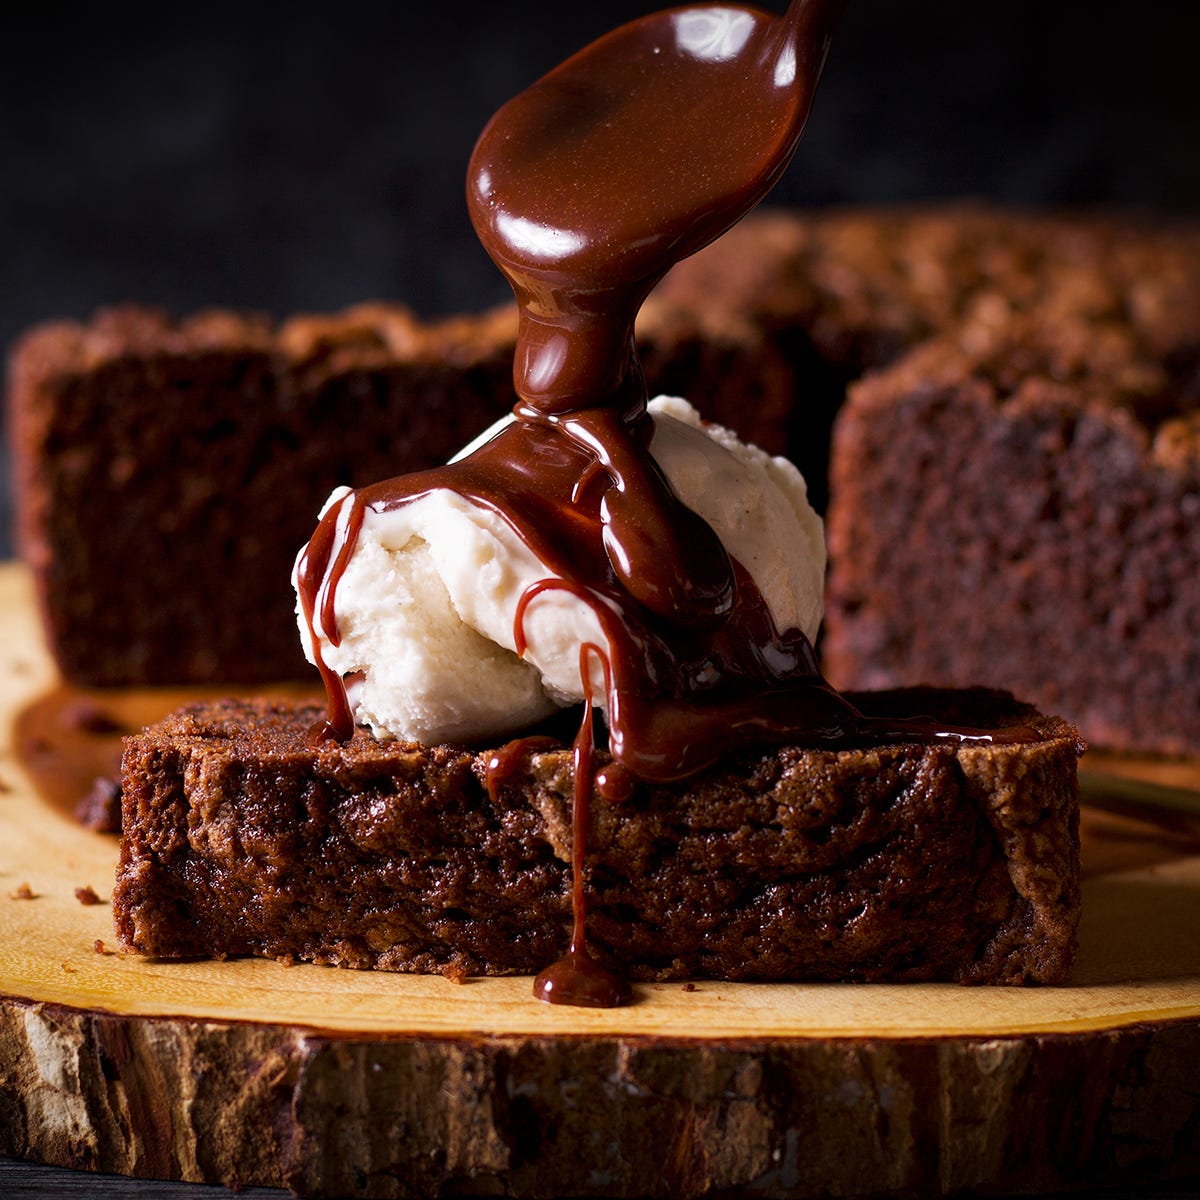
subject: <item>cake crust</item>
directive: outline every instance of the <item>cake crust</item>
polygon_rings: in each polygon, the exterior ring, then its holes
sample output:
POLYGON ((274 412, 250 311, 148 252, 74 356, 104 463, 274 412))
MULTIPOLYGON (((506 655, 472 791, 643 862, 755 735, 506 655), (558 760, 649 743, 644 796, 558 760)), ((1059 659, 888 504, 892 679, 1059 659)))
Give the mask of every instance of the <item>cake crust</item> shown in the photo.
MULTIPOLYGON (((894 745, 840 751, 787 748, 743 756, 682 786, 641 786, 628 802, 594 801, 585 868, 591 952, 638 980, 953 980, 965 983, 1062 983, 1073 957, 1079 898, 1076 760, 1082 748, 1074 728, 995 692, 916 692, 853 697, 868 714, 920 710, 950 723, 1025 730, 1013 743, 894 745)), ((380 742, 361 732, 347 745, 310 746, 305 734, 323 710, 261 701, 190 707, 126 742, 123 764, 123 840, 113 905, 117 932, 124 949, 163 958, 254 954, 347 966, 465 976, 536 972, 564 952, 570 929, 570 751, 540 752, 491 799, 485 781, 489 751, 380 742)))

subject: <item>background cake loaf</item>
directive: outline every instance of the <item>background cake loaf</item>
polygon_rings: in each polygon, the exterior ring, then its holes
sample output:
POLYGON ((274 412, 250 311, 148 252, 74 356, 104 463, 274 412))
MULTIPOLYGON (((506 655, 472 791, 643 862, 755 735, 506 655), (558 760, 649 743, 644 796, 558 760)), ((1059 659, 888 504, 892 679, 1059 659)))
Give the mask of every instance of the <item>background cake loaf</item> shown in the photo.
MULTIPOLYGON (((65 678, 83 685, 246 682, 309 676, 295 628, 290 570, 328 494, 337 484, 359 485, 441 464, 511 407, 514 315, 507 310, 424 325, 401 306, 365 305, 338 315, 294 317, 280 325, 244 314, 211 311, 176 323, 158 312, 128 306, 100 313, 89 324, 57 323, 34 329, 17 346, 10 365, 9 405, 21 553, 34 572, 50 645, 65 678)), ((651 386, 693 395, 707 414, 768 449, 784 449, 792 379, 781 358, 746 321, 710 325, 664 303, 648 306, 642 328, 651 386)))
POLYGON ((1092 741, 1111 748, 1181 754, 1200 752, 1200 592, 1200 417, 1193 383, 1173 377, 1166 363, 1095 335, 1067 362, 1057 329, 1013 331, 972 354, 961 341, 939 340, 853 387, 835 435, 828 535, 832 560, 824 656, 832 678, 859 686, 891 686, 916 679, 943 686, 978 679, 994 680, 1078 721, 1092 741))
MULTIPOLYGON (((1077 722, 1092 744, 1175 755, 1200 753, 1200 593, 1191 582, 1200 570, 1200 230, 1100 217, 1059 217, 967 207, 945 210, 832 213, 800 219, 780 212, 751 219, 669 276, 662 291, 677 302, 719 304, 750 314, 797 371, 797 419, 815 410, 835 425, 828 514, 830 569, 823 660, 834 684, 844 687, 986 684, 1005 687, 1077 722)), ((815 492, 824 476, 829 442, 818 438, 795 449, 815 492)))

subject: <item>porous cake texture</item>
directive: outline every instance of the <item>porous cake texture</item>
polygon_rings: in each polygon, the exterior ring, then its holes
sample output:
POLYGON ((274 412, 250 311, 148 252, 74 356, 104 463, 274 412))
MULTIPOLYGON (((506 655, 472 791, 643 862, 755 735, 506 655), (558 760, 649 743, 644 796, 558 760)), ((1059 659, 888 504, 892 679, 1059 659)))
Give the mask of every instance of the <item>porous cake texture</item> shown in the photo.
MULTIPOLYGON (((965 983, 1058 983, 1065 979, 1074 951, 1079 899, 1076 762, 1082 747, 1075 729, 996 692, 917 692, 854 696, 869 715, 925 712, 942 722, 1008 732, 1013 741, 886 745, 836 751, 788 747, 740 756, 682 785, 640 786, 627 801, 593 799, 585 871, 590 949, 637 981, 701 977, 729 980, 953 980, 965 983)), ((233 701, 186 709, 125 742, 122 852, 112 906, 122 947, 162 958, 253 954, 345 966, 464 975, 534 973, 566 951, 570 931, 571 759, 569 748, 536 753, 491 796, 485 782, 489 751, 377 741, 360 730, 348 744, 312 744, 306 732, 323 714, 319 707, 233 701)))
POLYGON ((832 459, 833 495, 827 529, 832 562, 823 653, 830 678, 845 686, 888 687, 918 681, 943 687, 995 680, 1076 721, 1092 742, 1114 749, 1169 754, 1200 754, 1200 410, 1160 363, 1117 355, 1106 362, 1095 338, 1072 370, 1057 345, 1039 346, 1030 336, 973 352, 943 340, 854 386, 838 420, 832 459))

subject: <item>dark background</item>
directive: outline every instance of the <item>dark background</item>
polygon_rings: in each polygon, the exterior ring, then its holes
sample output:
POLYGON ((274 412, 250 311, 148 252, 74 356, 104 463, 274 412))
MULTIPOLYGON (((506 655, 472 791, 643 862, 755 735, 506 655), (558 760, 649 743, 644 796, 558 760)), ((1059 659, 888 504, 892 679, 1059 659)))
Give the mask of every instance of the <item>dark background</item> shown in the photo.
MULTIPOLYGON (((0 346, 33 323, 125 300, 153 303, 181 313, 216 304, 284 312, 333 309, 368 298, 402 299, 427 315, 488 305, 507 296, 506 288, 475 242, 462 201, 465 167, 475 136, 497 105, 578 46, 616 23, 658 7, 653 0, 510 0, 484 5, 343 0, 339 3, 227 4, 40 6, 8 14, 0 34, 0 346)), ((1200 0, 1145 0, 1140 4, 1077 0, 850 0, 803 146, 772 200, 806 205, 974 196, 1012 203, 1134 205, 1172 213, 1200 211, 1200 0)))

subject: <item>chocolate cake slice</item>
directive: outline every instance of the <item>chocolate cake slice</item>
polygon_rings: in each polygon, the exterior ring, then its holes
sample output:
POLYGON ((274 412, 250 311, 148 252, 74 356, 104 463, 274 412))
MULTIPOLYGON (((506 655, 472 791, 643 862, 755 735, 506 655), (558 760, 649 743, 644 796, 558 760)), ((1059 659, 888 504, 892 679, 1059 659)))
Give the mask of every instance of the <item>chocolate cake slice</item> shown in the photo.
MULTIPOLYGON (((423 324, 402 306, 374 304, 327 316, 295 316, 282 323, 219 310, 175 322, 159 312, 129 306, 100 313, 87 325, 61 321, 32 330, 16 347, 10 366, 8 399, 21 554, 34 573, 49 644, 64 678, 83 685, 243 682, 309 677, 295 632, 291 566, 330 491, 439 465, 512 407, 513 310, 423 324)), ((668 304, 649 308, 641 328, 650 385, 691 394, 706 414, 768 449, 783 450, 792 377, 759 332, 744 321, 708 329, 668 304)))
POLYGON ((1047 331, 1011 321, 989 340, 935 342, 855 386, 839 419, 833 454, 834 500, 826 523, 832 563, 823 649, 826 669, 837 686, 874 688, 920 683, 951 687, 986 679, 1029 697, 1043 708, 1068 713, 1093 744, 1145 753, 1200 755, 1200 591, 1200 346, 1166 364, 1148 357, 1124 330, 1077 329, 1062 321, 1047 331))
MULTIPOLYGON (((1107 357, 1106 344, 1116 338, 1135 348, 1143 359, 1179 379, 1200 344, 1200 228, 1193 222, 1101 213, 1032 211, 961 202, 943 205, 837 209, 800 213, 785 209, 762 208, 699 254, 676 265, 655 294, 673 305, 704 312, 711 324, 725 317, 754 324, 789 363, 798 383, 789 454, 801 468, 820 509, 825 507, 830 428, 851 382, 890 365, 933 338, 975 349, 993 342, 1016 320, 1060 340, 1068 354, 1107 357)), ((1020 374, 1028 356, 1014 343, 1007 369, 1020 374)))
POLYGON ((923 341, 968 326, 990 326, 1014 314, 1040 314, 1046 322, 1066 321, 1096 330, 1125 329, 1154 357, 1164 360, 1195 341, 1200 297, 1200 232, 1194 222, 1100 213, 1034 211, 962 202, 938 205, 834 209, 806 212, 764 206, 698 254, 676 265, 654 294, 663 302, 751 321, 775 339, 805 342, 821 360, 850 379, 887 365, 923 341))
MULTIPOLYGON (((851 697, 869 717, 923 712, 947 724, 994 731, 995 741, 892 744, 834 751, 793 747, 743 754, 681 785, 639 787, 627 801, 593 800, 585 869, 589 943, 594 954, 637 980, 952 980, 967 983, 1061 983, 1072 961, 1079 904, 1076 761, 1083 747, 1074 728, 995 691, 917 691, 851 697)), ((318 707, 232 701, 188 708, 125 742, 124 831, 113 907, 123 948, 161 958, 254 954, 344 966, 464 976, 537 972, 564 952, 570 932, 571 754, 564 749, 536 753, 491 796, 486 782, 490 751, 378 741, 361 730, 348 744, 309 744, 307 730, 324 715, 318 707)))
POLYGON ((1194 682, 1200 669, 1200 520, 1200 231, 1195 222, 1024 212, 956 205, 942 208, 756 214, 667 277, 661 293, 676 303, 726 307, 757 323, 807 382, 797 402, 811 435, 792 453, 818 493, 831 443, 810 431, 835 421, 827 514, 830 569, 822 652, 826 672, 840 688, 986 684, 1009 689, 1077 723, 1090 744, 1140 753, 1200 755, 1200 702, 1194 682))

